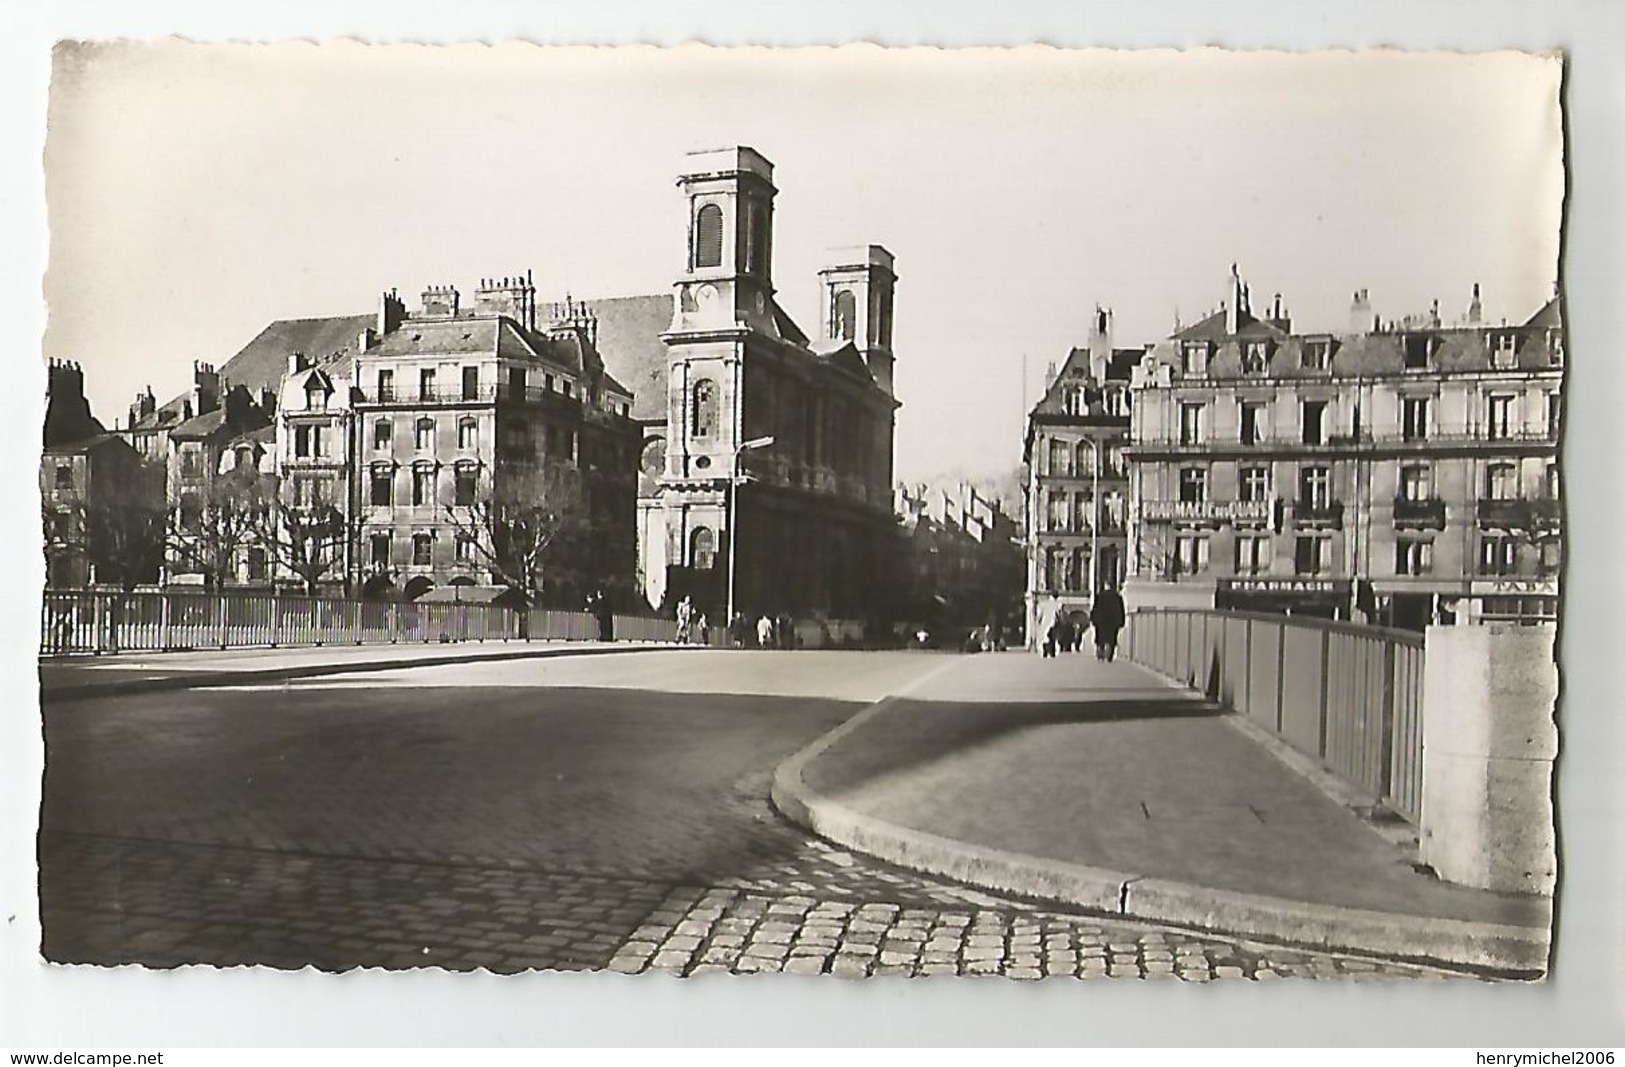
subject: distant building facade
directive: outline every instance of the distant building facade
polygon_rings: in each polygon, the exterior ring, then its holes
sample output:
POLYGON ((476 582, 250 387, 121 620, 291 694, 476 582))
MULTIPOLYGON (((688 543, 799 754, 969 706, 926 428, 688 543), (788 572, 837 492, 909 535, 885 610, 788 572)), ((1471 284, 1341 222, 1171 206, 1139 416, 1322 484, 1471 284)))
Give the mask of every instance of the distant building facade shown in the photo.
POLYGON ((1248 288, 1234 270, 1222 308, 1155 346, 1134 371, 1132 393, 1130 572, 1126 592, 1131 606, 1190 605, 1291 612, 1417 628, 1436 621, 1554 620, 1563 547, 1557 450, 1565 341, 1556 297, 1518 325, 1484 323, 1477 289, 1462 321, 1446 326, 1437 313, 1382 324, 1363 290, 1355 293, 1348 330, 1335 333, 1296 332, 1277 295, 1270 310, 1255 313, 1248 288))
POLYGON ((652 606, 669 606, 687 595, 715 620, 724 614, 728 596, 730 523, 734 524, 736 605, 745 614, 783 613, 843 620, 871 620, 893 608, 900 541, 891 508, 895 410, 892 379, 894 257, 878 244, 843 250, 820 273, 822 312, 816 340, 804 333, 777 304, 771 267, 775 189, 772 164, 751 148, 739 147, 690 155, 679 182, 685 198, 687 257, 672 296, 593 302, 607 361, 634 384, 643 442, 638 517, 638 570, 645 598, 652 606), (729 514, 729 489, 737 481, 737 516, 729 514), (772 445, 743 451, 743 444, 768 437, 772 445))
POLYGON ((907 622, 946 638, 963 636, 961 632, 989 625, 1006 638, 1020 621, 1024 562, 1021 527, 1018 518, 1006 514, 996 502, 966 483, 952 486, 898 485, 894 503, 905 537, 904 563, 907 577, 903 600, 907 622))
POLYGON ((590 512, 597 534, 582 550, 605 558, 559 562, 541 577, 540 595, 573 606, 603 585, 631 592, 634 561, 633 531, 639 434, 631 417, 632 393, 607 372, 593 344, 591 317, 570 308, 551 308, 551 321, 539 319, 534 287, 528 276, 482 280, 468 308, 451 285, 425 290, 419 310, 410 313, 394 293, 383 295, 377 323, 363 330, 352 362, 331 372, 320 368, 293 371, 284 385, 284 398, 310 397, 313 402, 283 413, 282 425, 292 438, 278 445, 294 477, 331 478, 322 499, 347 500, 357 528, 356 572, 364 589, 414 598, 439 585, 499 585, 489 557, 478 551, 478 531, 453 516, 496 500, 542 502, 552 469, 580 472, 585 489, 579 504, 590 512), (348 475, 299 456, 299 434, 342 433, 350 431, 348 475), (349 385, 350 402, 335 407, 326 398, 329 382, 349 385))
POLYGON ((1127 573, 1129 480, 1126 456, 1130 430, 1129 387, 1133 369, 1143 350, 1113 348, 1111 310, 1096 307, 1085 346, 1073 348, 1059 370, 1050 376, 1044 394, 1028 415, 1023 457, 1026 483, 1026 630, 1028 647, 1037 647, 1057 615, 1086 615, 1099 589, 1121 589, 1127 573))

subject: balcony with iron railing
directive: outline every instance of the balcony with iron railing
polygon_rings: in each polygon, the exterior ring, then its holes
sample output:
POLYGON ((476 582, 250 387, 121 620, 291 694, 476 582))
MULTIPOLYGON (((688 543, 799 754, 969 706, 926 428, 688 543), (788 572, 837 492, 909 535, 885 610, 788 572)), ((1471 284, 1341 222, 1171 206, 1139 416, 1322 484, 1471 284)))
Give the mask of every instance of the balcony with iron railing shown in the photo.
POLYGON ((1128 454, 1143 456, 1148 453, 1190 452, 1194 453, 1382 449, 1425 451, 1441 447, 1482 447, 1487 449, 1512 445, 1555 445, 1558 437, 1555 427, 1513 427, 1488 424, 1468 424, 1449 427, 1407 431, 1400 427, 1333 432, 1307 438, 1300 432, 1258 433, 1249 438, 1207 434, 1193 441, 1176 431, 1140 433, 1128 445, 1128 454))
POLYGON ((424 389, 398 386, 384 389, 375 386, 354 388, 356 404, 380 407, 410 407, 474 405, 498 403, 554 404, 574 407, 580 404, 580 397, 533 385, 520 386, 512 383, 487 383, 469 389, 458 382, 442 386, 438 385, 424 389))
POLYGON ((1428 528, 1443 529, 1446 521, 1446 508, 1445 501, 1439 497, 1411 498, 1402 495, 1394 497, 1393 506, 1393 524, 1398 527, 1428 528))
POLYGON ((1521 498, 1480 498, 1477 504, 1477 518, 1480 526, 1532 531, 1555 527, 1561 523, 1561 501, 1556 498, 1521 498))

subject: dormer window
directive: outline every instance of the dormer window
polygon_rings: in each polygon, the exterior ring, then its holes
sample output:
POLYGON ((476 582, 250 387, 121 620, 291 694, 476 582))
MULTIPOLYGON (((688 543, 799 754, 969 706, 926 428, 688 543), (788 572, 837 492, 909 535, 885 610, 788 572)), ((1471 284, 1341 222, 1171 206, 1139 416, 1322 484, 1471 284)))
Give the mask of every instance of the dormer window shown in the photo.
POLYGON ((1302 349, 1302 368, 1308 370, 1324 371, 1328 369, 1330 357, 1330 341, 1325 339, 1305 340, 1302 349))
POLYGON ((1518 336, 1511 332, 1500 332, 1492 335, 1491 340, 1491 364, 1494 369, 1511 369, 1515 363, 1518 336))
POLYGON ((1247 342, 1242 349, 1242 369, 1245 374, 1264 374, 1268 371, 1269 347, 1267 342, 1247 342))
POLYGON ((1431 365, 1431 360, 1436 348, 1436 339, 1425 335, 1414 335, 1405 337, 1403 344, 1404 350, 1404 365, 1406 370, 1427 370, 1431 365))
POLYGON ((1182 371, 1186 376, 1202 375, 1206 373, 1209 347, 1206 342, 1186 342, 1182 349, 1182 371))
POLYGON ((313 379, 306 385, 306 410, 312 412, 325 412, 327 408, 327 391, 319 381, 313 379))
POLYGON ((1552 365, 1559 366, 1564 362, 1564 335, 1562 330, 1554 329, 1548 332, 1547 345, 1552 365))

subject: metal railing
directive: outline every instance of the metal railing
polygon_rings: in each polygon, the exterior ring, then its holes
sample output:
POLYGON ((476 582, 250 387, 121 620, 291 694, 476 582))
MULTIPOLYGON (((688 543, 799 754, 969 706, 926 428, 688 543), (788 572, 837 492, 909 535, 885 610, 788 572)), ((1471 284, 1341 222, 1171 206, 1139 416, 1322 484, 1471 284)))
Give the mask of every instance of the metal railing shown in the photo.
POLYGON ((1127 621, 1122 646, 1129 659, 1191 687, 1275 734, 1297 751, 1319 760, 1323 766, 1382 806, 1417 824, 1420 814, 1424 641, 1419 635, 1351 624, 1266 614, 1183 609, 1134 611, 1127 621))
MULTIPOLYGON (((601 634, 598 619, 590 613, 541 608, 521 609, 478 604, 346 600, 263 594, 218 594, 93 591, 46 591, 42 604, 40 644, 41 655, 275 647, 385 644, 597 640, 601 634)), ((619 614, 612 619, 614 640, 674 642, 678 632, 674 619, 619 614)), ((720 648, 725 642, 721 627, 714 627, 694 641, 720 648)))

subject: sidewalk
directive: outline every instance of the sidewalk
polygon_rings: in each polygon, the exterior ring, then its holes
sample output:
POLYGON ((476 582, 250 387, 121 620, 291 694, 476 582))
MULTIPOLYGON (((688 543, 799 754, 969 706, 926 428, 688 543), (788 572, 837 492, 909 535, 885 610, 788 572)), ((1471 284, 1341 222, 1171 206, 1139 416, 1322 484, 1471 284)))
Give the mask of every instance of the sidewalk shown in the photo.
POLYGON ((547 641, 499 641, 444 644, 394 644, 172 652, 136 652, 111 655, 46 658, 39 659, 41 699, 61 701, 230 684, 262 683, 361 671, 382 671, 400 667, 595 654, 609 654, 688 647, 649 642, 547 641))
POLYGON ((1279 760, 1216 710, 1131 664, 1098 664, 1089 653, 1046 660, 1024 652, 960 657, 919 686, 873 706, 780 767, 772 793, 779 810, 828 838, 890 861, 992 888, 1112 913, 1329 948, 1466 965, 1525 975, 1546 971, 1551 902, 1451 886, 1411 868, 1411 856, 1279 760))

